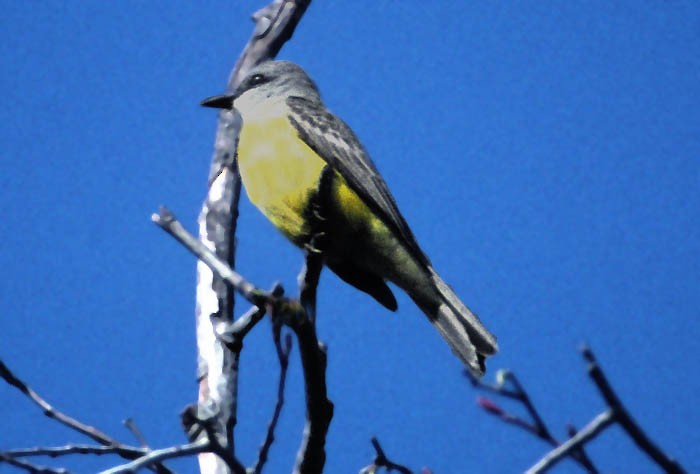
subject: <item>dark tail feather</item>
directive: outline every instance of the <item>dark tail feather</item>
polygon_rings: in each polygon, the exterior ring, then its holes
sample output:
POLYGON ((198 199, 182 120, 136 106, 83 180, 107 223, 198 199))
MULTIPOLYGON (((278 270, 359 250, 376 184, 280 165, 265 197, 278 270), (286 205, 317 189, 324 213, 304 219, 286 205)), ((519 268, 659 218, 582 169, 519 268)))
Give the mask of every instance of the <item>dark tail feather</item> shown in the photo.
POLYGON ((417 302, 452 350, 474 374, 483 375, 485 368, 485 361, 486 357, 494 354, 498 349, 495 337, 486 329, 477 316, 470 311, 459 299, 448 285, 430 268, 432 281, 441 299, 438 305, 434 303, 429 305, 417 302))

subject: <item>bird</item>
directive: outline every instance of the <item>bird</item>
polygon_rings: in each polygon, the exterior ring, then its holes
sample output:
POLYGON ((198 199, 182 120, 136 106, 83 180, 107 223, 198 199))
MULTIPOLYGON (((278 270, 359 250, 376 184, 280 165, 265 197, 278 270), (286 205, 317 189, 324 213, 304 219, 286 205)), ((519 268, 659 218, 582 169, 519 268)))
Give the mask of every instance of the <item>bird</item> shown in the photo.
POLYGON ((243 78, 233 93, 211 97, 201 102, 203 106, 237 111, 242 120, 237 147, 238 166, 243 185, 252 204, 295 245, 303 249, 312 247, 321 235, 322 251, 324 265, 347 283, 371 296, 382 305, 393 312, 397 309, 397 301, 387 282, 391 282, 407 293, 470 372, 480 376, 485 372, 485 359, 498 351, 497 340, 436 272, 426 254, 422 251, 380 173, 356 135, 346 123, 327 109, 315 83, 299 65, 288 61, 268 60, 252 68, 243 78))

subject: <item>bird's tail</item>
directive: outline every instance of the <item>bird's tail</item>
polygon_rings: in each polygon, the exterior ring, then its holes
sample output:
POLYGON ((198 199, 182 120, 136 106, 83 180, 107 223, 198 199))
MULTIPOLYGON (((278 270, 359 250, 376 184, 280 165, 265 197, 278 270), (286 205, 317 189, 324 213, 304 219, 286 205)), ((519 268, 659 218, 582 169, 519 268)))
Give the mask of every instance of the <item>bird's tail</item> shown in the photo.
POLYGON ((444 282, 434 270, 430 268, 430 277, 439 296, 439 302, 426 303, 414 300, 427 316, 453 351, 472 372, 478 375, 483 375, 485 368, 485 361, 486 357, 494 354, 498 349, 495 337, 486 329, 477 316, 464 305, 449 286, 444 282))

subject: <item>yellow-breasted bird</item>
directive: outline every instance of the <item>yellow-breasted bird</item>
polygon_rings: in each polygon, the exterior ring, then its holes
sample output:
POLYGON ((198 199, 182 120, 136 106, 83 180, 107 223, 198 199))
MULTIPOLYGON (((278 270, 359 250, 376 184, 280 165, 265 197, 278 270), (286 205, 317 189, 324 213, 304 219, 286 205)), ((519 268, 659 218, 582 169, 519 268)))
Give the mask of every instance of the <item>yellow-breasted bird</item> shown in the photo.
POLYGON ((386 282, 390 281, 403 289, 426 315, 455 353, 470 369, 479 374, 484 373, 484 358, 498 351, 495 338, 436 273, 401 214, 385 182, 352 130, 324 106, 317 87, 301 67, 287 61, 267 61, 251 70, 233 94, 209 98, 202 102, 204 106, 237 110, 242 118, 238 147, 238 164, 244 187, 252 203, 288 238, 299 247, 306 247, 316 235, 323 235, 323 254, 325 265, 346 282, 367 293, 393 312, 398 304, 386 282))

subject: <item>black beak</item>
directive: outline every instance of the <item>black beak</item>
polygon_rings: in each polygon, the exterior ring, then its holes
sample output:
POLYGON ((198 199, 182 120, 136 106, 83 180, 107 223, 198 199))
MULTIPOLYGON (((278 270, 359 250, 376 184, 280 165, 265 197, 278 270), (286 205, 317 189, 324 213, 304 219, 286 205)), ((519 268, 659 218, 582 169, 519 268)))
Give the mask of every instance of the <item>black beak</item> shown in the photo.
POLYGON ((233 109, 233 102, 237 95, 220 95, 218 96, 214 96, 203 100, 200 105, 207 107, 223 109, 233 109))

